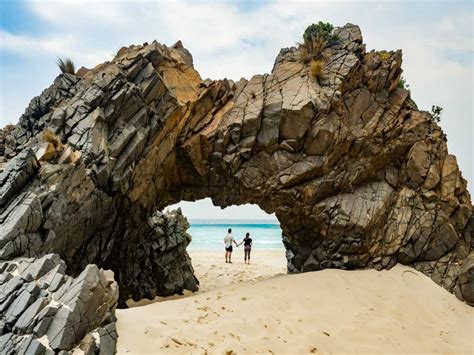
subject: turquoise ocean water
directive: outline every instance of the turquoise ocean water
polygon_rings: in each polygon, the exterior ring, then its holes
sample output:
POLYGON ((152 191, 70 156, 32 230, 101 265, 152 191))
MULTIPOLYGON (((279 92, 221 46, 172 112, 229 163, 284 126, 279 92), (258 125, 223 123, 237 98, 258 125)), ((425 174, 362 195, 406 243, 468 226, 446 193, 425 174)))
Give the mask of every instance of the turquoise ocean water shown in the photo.
POLYGON ((281 237, 281 232, 280 225, 274 220, 265 221, 259 220, 206 220, 192 219, 188 221, 191 225, 187 232, 192 236, 192 241, 188 247, 189 250, 224 250, 224 245, 223 240, 228 228, 232 228, 232 233, 237 242, 241 242, 247 232, 249 232, 253 240, 253 248, 263 249, 282 250, 284 249, 281 237))

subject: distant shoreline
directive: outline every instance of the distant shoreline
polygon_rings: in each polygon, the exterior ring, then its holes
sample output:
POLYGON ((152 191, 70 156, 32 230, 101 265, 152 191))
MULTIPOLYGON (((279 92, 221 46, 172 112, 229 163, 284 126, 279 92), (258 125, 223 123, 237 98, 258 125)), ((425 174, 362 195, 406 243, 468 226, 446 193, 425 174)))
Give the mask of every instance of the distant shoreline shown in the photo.
MULTIPOLYGON (((226 234, 228 229, 232 229, 232 234, 237 242, 241 242, 247 232, 251 234, 250 235, 253 240, 253 249, 264 250, 284 250, 284 246, 282 240, 282 231, 279 223, 272 220, 261 220, 239 219, 241 220, 216 219, 210 220, 197 219, 190 221, 190 226, 187 232, 191 235, 192 240, 187 250, 212 251, 210 252, 220 251, 224 249, 223 239, 226 234)), ((233 248, 237 251, 244 248, 233 248)))

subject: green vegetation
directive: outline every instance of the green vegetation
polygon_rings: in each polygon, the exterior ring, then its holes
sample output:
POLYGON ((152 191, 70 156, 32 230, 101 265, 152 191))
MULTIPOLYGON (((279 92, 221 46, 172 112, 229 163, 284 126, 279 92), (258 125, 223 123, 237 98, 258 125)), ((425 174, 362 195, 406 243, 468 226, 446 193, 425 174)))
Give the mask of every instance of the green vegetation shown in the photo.
POLYGON ((404 89, 408 91, 411 95, 410 85, 406 82, 406 79, 402 76, 399 81, 397 85, 398 88, 404 89))
POLYGON ((333 34, 334 26, 329 23, 324 23, 321 21, 319 21, 318 24, 313 24, 307 27, 303 35, 304 43, 309 42, 315 37, 320 37, 326 41, 330 43, 339 40, 337 36, 333 34))
POLYGON ((58 58, 56 63, 57 63, 58 66, 62 73, 75 74, 75 66, 73 62, 70 58, 58 58))
POLYGON ((439 106, 435 105, 432 105, 431 113, 432 117, 435 122, 440 122, 442 113, 443 112, 443 108, 439 106))
POLYGON ((330 45, 340 39, 332 33, 334 28, 332 24, 320 22, 317 24, 313 24, 307 27, 303 35, 304 42, 299 44, 299 48, 300 54, 304 62, 308 63, 311 59, 316 60, 320 60, 323 56, 323 51, 330 45))

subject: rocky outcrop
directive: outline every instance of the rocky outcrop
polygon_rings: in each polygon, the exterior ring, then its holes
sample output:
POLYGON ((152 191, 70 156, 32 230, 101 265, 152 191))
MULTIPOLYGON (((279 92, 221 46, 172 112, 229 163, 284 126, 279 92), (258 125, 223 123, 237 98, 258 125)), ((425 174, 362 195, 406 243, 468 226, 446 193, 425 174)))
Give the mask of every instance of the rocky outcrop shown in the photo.
POLYGON ((120 280, 121 305, 125 306, 124 301, 131 298, 137 301, 144 298, 152 298, 156 296, 167 296, 178 293, 182 293, 184 289, 197 292, 199 283, 196 277, 186 248, 191 241, 191 236, 185 231, 190 227, 187 221, 179 209, 167 212, 155 212, 148 219, 146 225, 140 227, 139 239, 127 240, 128 236, 135 239, 135 235, 125 235, 121 247, 114 248, 119 254, 110 256, 108 266, 113 269, 118 270, 117 280, 120 280))
POLYGON ((117 336, 114 313, 118 298, 118 287, 112 272, 102 270, 93 265, 87 265, 77 278, 73 278, 65 274, 66 265, 57 254, 50 254, 34 259, 17 258, 10 261, 0 263, 0 354, 55 354, 62 350, 61 354, 70 354, 76 349, 81 350, 86 354, 111 354, 115 352, 117 336))
POLYGON ((248 203, 258 204, 265 211, 275 213, 281 224, 290 273, 333 267, 348 269, 373 267, 378 269, 389 268, 398 262, 413 266, 462 299, 472 301, 472 239, 473 227, 471 199, 454 157, 448 153, 445 136, 430 114, 419 110, 407 90, 398 87, 402 61, 401 51, 366 52, 359 27, 349 24, 335 30, 336 40, 323 53, 325 66, 318 80, 314 79, 299 50, 291 47, 280 51, 271 74, 257 75, 248 80, 202 80, 193 68, 191 55, 179 42, 170 48, 155 42, 121 49, 113 60, 99 65, 80 76, 60 75, 53 85, 32 101, 15 130, 7 137, 4 153, 14 167, 7 167, 0 180, 5 182, 1 192, 8 197, 2 202, 0 244, 3 259, 53 252, 61 255, 73 275, 78 275, 90 263, 113 270, 121 289, 121 297, 151 297, 197 286, 188 257, 184 253, 186 236, 167 243, 154 226, 163 217, 154 213, 173 203, 210 197, 215 205, 223 207, 248 203), (32 153, 22 153, 30 148, 39 165, 26 179, 17 170, 32 153), (133 277, 143 277, 145 286, 133 281, 133 277))

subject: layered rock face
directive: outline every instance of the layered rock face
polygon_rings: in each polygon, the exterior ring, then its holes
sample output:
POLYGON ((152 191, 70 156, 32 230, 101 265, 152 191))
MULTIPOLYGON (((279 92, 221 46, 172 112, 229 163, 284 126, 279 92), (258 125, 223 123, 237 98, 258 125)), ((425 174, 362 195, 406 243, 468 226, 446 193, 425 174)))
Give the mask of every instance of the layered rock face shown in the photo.
POLYGON ((334 31, 339 40, 324 51, 325 65, 319 81, 311 77, 309 68, 296 48, 283 49, 278 56, 271 74, 257 75, 248 80, 202 80, 193 67, 191 55, 180 43, 167 47, 156 42, 121 49, 114 59, 79 75, 60 75, 53 85, 32 101, 16 128, 6 136, 1 150, 10 161, 0 179, 2 186, 0 256, 7 259, 22 255, 31 256, 51 252, 60 254, 73 274, 79 274, 89 262, 113 270, 121 289, 121 299, 168 294, 198 287, 185 249, 186 236, 170 243, 153 224, 162 217, 154 213, 173 203, 210 197, 215 205, 223 207, 248 203, 258 204, 266 212, 275 212, 281 224, 290 273, 327 268, 390 268, 398 262, 413 266, 466 302, 474 303, 472 272, 473 223, 471 201, 454 156, 448 154, 445 136, 429 114, 418 109, 407 90, 397 87, 402 70, 401 52, 366 52, 359 28, 349 24, 334 31))
POLYGON ((17 258, 11 261, 0 263, 0 354, 55 354, 62 350, 61 354, 68 354, 76 349, 81 350, 86 354, 110 354, 115 352, 117 336, 114 313, 118 298, 118 287, 112 272, 100 270, 94 265, 88 265, 76 279, 65 274, 66 266, 57 254, 49 254, 37 259, 17 258))

